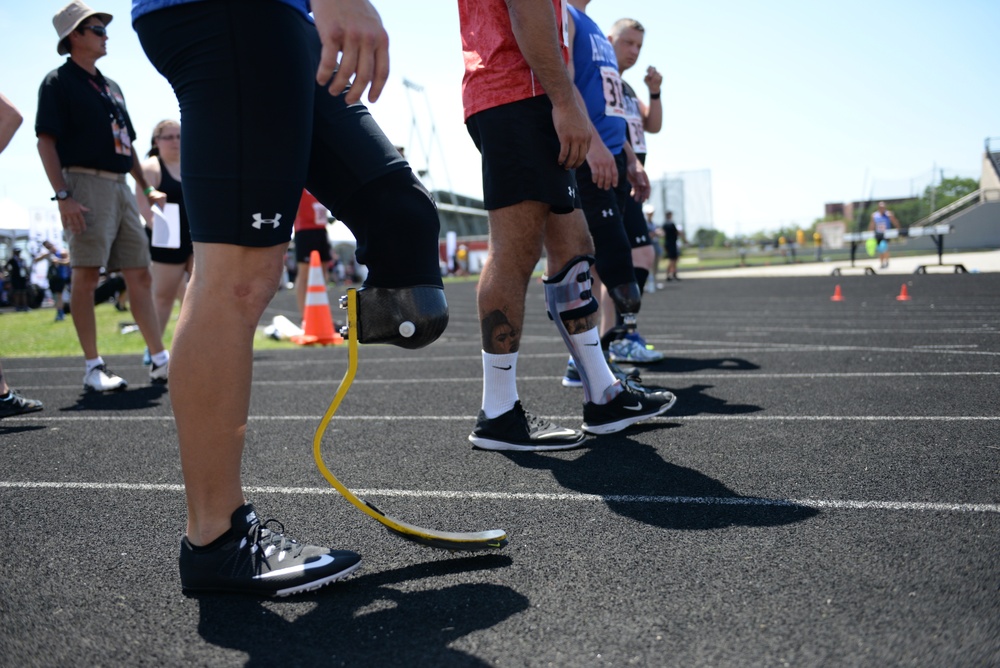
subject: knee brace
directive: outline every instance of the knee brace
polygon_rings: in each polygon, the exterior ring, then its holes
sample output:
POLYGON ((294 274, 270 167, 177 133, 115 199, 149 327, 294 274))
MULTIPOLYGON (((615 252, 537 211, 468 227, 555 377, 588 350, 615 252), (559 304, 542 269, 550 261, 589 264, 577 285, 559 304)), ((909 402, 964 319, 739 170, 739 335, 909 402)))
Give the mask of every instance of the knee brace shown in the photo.
MULTIPOLYGON (((421 348, 435 341, 445 329, 449 320, 448 309, 443 288, 423 285, 403 288, 364 287, 357 292, 357 330, 359 343, 386 343, 409 349, 421 348)), ((341 297, 341 307, 346 308, 346 297, 341 297)))
POLYGON ((558 323, 581 318, 596 312, 599 306, 592 293, 592 281, 589 270, 594 261, 593 255, 574 256, 555 276, 543 279, 547 312, 550 318, 558 323))

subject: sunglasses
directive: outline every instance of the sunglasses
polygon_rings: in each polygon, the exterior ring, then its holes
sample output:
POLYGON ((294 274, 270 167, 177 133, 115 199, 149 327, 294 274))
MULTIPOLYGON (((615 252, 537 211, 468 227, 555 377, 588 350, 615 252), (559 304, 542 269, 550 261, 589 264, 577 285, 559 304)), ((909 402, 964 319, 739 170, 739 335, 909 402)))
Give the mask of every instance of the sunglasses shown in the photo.
POLYGON ((95 25, 90 25, 86 26, 79 26, 78 31, 82 34, 83 30, 88 30, 92 31, 95 35, 99 37, 103 37, 107 35, 107 30, 105 26, 95 25))

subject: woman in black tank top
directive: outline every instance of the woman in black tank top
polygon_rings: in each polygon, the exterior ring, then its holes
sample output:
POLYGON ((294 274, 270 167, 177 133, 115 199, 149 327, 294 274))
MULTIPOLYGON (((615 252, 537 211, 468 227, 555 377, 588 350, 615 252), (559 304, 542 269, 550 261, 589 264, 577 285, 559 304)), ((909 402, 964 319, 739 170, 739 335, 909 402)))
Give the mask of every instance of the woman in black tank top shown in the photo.
POLYGON ((152 261, 153 293, 162 334, 172 315, 174 301, 183 299, 184 288, 193 267, 193 248, 183 200, 180 169, 180 124, 173 120, 164 120, 157 124, 152 134, 151 148, 142 164, 143 173, 149 185, 167 194, 167 209, 174 203, 179 207, 179 229, 171 230, 165 221, 154 213, 145 194, 137 189, 136 195, 139 209, 146 223, 152 261))

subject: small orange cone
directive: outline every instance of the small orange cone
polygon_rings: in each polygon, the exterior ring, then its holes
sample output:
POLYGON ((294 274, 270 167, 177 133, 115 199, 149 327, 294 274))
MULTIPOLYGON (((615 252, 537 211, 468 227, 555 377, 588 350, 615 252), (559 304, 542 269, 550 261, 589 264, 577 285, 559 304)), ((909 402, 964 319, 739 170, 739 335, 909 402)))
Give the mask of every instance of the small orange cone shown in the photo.
POLYGON ((305 304, 303 335, 290 338, 295 343, 301 345, 320 344, 324 345, 344 343, 344 339, 334 331, 333 322, 326 290, 326 285, 318 251, 312 251, 310 257, 310 263, 305 304))
POLYGON ((841 287, 838 283, 835 288, 834 294, 831 298, 831 301, 843 301, 842 290, 841 292, 841 287))
POLYGON ((906 284, 902 284, 900 294, 896 298, 897 301, 908 301, 911 299, 908 293, 908 290, 906 284))

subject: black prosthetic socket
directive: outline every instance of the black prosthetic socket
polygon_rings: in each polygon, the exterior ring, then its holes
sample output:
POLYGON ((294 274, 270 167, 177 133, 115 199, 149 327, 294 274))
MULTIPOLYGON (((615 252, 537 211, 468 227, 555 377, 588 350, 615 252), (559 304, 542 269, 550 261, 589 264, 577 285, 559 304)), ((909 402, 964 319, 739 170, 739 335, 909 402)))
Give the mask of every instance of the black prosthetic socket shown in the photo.
POLYGON ((634 282, 619 285, 613 288, 609 288, 608 291, 615 305, 619 320, 619 324, 608 331, 601 338, 602 347, 606 350, 612 341, 622 338, 625 334, 636 331, 636 316, 641 306, 641 294, 638 285, 634 282))
MULTIPOLYGON (((357 292, 357 319, 358 339, 361 344, 386 343, 409 349, 421 348, 435 341, 446 328, 449 318, 444 291, 441 287, 421 285, 403 288, 364 287, 357 292)), ((342 298, 342 306, 346 306, 346 298, 342 298)))

